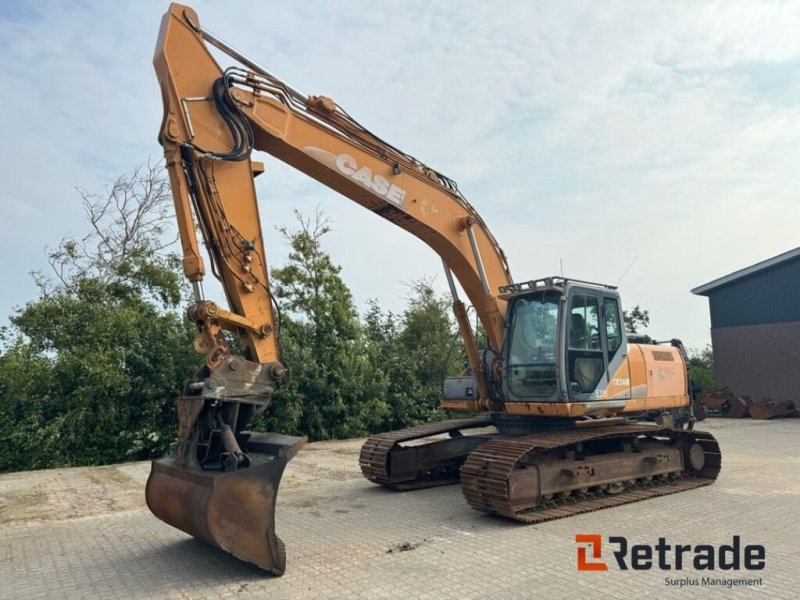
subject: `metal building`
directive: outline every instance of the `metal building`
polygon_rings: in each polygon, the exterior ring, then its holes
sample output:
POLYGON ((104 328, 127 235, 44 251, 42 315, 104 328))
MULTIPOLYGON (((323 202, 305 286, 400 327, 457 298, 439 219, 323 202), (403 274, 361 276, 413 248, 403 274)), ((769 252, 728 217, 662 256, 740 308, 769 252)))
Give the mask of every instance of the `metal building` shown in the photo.
POLYGON ((777 401, 788 399, 800 401, 800 247, 692 289, 693 294, 709 297, 712 345, 714 353, 714 372, 717 385, 729 387, 736 394, 749 396, 755 400, 767 398, 777 401))

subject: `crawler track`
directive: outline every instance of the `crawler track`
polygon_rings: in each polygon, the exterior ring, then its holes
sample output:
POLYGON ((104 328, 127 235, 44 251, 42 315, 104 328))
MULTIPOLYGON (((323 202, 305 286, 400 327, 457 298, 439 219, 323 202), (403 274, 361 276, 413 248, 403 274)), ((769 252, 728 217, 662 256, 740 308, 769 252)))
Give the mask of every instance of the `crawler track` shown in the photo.
POLYGON ((462 490, 470 506, 481 511, 498 514, 525 523, 536 523, 648 499, 653 497, 685 491, 710 484, 715 480, 721 467, 721 458, 718 444, 711 434, 703 432, 674 430, 650 425, 633 424, 589 429, 575 429, 545 432, 517 437, 498 437, 483 443, 470 454, 461 469, 462 490), (704 453, 705 465, 697 472, 688 472, 652 479, 642 477, 617 494, 597 490, 558 496, 542 501, 535 507, 515 506, 509 495, 509 480, 513 472, 536 460, 536 453, 562 448, 567 449, 579 443, 612 439, 636 438, 643 435, 664 441, 683 440, 699 443, 704 453))
POLYGON ((430 470, 421 467, 417 479, 400 481, 393 480, 389 471, 390 460, 389 455, 403 443, 422 438, 448 433, 452 436, 458 435, 461 430, 488 427, 493 424, 490 418, 474 418, 444 421, 375 435, 368 438, 362 447, 359 458, 359 462, 363 475, 372 482, 392 489, 401 491, 453 484, 459 481, 459 468, 464 458, 455 461, 447 467, 430 470))

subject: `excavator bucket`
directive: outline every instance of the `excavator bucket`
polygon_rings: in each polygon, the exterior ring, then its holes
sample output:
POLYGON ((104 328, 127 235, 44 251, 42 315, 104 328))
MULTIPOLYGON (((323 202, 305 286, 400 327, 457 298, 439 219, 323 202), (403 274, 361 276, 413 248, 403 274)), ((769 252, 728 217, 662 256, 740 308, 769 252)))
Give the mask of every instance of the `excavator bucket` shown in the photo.
POLYGON ((198 467, 180 467, 173 456, 154 460, 146 488, 146 502, 153 514, 166 523, 276 575, 282 575, 285 570, 286 555, 284 545, 275 532, 275 512, 277 492, 285 466, 304 444, 306 439, 274 433, 252 433, 247 443, 251 466, 231 471, 202 470, 198 467))

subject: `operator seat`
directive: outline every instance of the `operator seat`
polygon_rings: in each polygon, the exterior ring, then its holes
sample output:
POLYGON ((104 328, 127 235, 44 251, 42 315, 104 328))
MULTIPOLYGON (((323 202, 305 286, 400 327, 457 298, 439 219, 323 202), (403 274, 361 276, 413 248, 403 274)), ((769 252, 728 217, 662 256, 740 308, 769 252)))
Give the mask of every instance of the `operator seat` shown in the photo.
MULTIPOLYGON (((599 379, 600 372, 603 368, 603 360, 595 357, 575 357, 571 380, 578 384, 579 388, 582 393, 592 392, 599 379)), ((589 334, 584 317, 576 313, 571 314, 570 329, 570 349, 576 349, 589 350, 588 346, 589 334)))
POLYGON ((602 359, 592 358, 576 358, 573 370, 573 378, 578 385, 582 393, 587 393, 593 391, 599 379, 600 371, 602 371, 603 363, 602 359))
POLYGON ((586 349, 588 334, 585 321, 582 315, 575 313, 571 314, 570 331, 570 348, 586 349))

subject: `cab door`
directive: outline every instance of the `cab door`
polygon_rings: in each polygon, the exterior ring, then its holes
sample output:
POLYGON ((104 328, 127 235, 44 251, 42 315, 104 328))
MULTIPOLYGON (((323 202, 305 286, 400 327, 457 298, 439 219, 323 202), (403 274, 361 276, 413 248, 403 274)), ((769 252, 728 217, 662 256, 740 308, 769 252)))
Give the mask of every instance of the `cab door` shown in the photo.
POLYGON ((597 399, 595 393, 598 386, 608 381, 607 370, 607 347, 602 316, 603 297, 600 291, 587 288, 574 287, 569 291, 566 315, 566 369, 568 393, 571 401, 585 401, 597 399))
POLYGON ((624 320, 619 298, 616 294, 604 292, 602 298, 601 314, 603 323, 604 340, 603 344, 606 351, 607 371, 607 380, 602 394, 603 398, 611 400, 625 400, 631 398, 631 385, 630 370, 627 353, 627 340, 624 328, 624 320))

